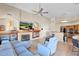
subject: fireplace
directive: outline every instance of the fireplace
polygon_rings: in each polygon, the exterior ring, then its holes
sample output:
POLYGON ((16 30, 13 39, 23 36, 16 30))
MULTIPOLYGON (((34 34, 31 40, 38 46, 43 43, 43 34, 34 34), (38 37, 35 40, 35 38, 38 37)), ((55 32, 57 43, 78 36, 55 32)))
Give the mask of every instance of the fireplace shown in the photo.
POLYGON ((19 32, 18 35, 18 40, 21 41, 25 41, 32 40, 32 32, 19 32))
POLYGON ((21 41, 26 41, 30 40, 30 35, 28 34, 23 34, 21 38, 21 41))

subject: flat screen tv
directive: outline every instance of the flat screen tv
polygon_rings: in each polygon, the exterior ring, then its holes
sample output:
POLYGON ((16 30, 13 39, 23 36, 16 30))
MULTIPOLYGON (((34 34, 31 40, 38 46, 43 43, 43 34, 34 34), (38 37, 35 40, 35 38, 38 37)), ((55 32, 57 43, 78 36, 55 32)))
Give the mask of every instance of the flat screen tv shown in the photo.
POLYGON ((33 23, 24 22, 20 22, 20 30, 31 29, 33 28, 33 23))

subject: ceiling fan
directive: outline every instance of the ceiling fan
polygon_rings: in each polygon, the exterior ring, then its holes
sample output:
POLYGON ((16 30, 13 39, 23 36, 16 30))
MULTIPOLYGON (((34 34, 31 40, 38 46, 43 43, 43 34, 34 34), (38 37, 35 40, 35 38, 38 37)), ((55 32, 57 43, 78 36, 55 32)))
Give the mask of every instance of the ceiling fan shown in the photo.
POLYGON ((40 8, 40 4, 39 6, 39 10, 38 11, 34 10, 31 11, 35 12, 35 15, 39 15, 43 16, 44 14, 48 14, 48 12, 47 11, 43 11, 44 9, 45 8, 40 8))

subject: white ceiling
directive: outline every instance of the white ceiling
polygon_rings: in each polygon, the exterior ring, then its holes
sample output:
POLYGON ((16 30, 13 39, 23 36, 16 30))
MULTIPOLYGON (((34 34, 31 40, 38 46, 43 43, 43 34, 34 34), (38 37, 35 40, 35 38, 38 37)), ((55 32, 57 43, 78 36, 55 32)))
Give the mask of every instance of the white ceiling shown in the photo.
MULTIPOLYGON (((43 16, 50 18, 57 17, 79 17, 79 4, 71 3, 42 3, 40 4, 43 9, 44 7, 44 11, 48 11, 48 14, 43 16)), ((8 3, 8 5, 13 6, 17 8, 21 9, 25 11, 33 13, 32 10, 37 10, 38 12, 39 8, 39 3, 8 3)))

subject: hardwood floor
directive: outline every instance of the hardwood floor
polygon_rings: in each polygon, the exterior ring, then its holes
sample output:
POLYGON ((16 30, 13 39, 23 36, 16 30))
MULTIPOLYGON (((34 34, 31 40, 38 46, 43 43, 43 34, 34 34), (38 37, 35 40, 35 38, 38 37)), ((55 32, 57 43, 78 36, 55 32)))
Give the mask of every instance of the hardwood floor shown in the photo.
MULTIPOLYGON (((55 54, 51 56, 77 56, 77 53, 79 52, 72 52, 72 46, 70 42, 70 45, 68 41, 67 43, 61 42, 59 40, 58 44, 57 49, 55 54)), ((28 49, 33 53, 36 53, 36 49, 37 51, 36 47, 38 43, 41 43, 39 39, 37 40, 33 40, 31 46, 32 47, 28 49)), ((78 51, 78 49, 74 49, 77 51, 78 51)))

